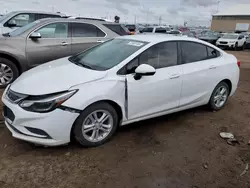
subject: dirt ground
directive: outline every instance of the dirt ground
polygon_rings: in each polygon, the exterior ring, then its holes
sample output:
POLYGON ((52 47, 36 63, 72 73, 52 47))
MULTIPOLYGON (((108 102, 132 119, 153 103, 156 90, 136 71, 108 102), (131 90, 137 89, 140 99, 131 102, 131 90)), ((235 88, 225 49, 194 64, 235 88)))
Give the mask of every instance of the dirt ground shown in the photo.
POLYGON ((229 101, 226 107, 218 112, 209 111, 206 107, 201 107, 122 127, 111 141, 100 147, 88 149, 84 149, 73 143, 66 146, 50 148, 37 147, 31 144, 12 138, 8 130, 4 127, 0 128, 0 188, 22 187, 33 188, 137 188, 151 188, 155 187, 174 188, 250 188, 250 171, 240 177, 240 175, 250 161, 250 145, 247 144, 250 138, 250 51, 240 52, 229 52, 235 54, 242 64, 240 81, 238 91, 229 101), (241 145, 230 146, 218 135, 222 131, 234 132, 241 145))

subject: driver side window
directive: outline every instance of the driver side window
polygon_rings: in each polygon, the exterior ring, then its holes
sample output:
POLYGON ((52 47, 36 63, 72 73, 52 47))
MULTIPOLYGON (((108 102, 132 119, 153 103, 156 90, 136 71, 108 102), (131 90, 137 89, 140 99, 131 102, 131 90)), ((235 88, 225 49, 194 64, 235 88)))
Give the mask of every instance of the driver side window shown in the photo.
POLYGON ((53 23, 55 24, 51 24, 47 25, 40 29, 35 32, 40 33, 42 38, 67 38, 68 36, 68 24, 66 23, 53 23))
POLYGON ((136 68, 140 65, 142 64, 146 64, 150 65, 156 69, 167 68, 165 67, 176 66, 178 63, 178 58, 177 42, 171 41, 169 42, 163 42, 155 45, 151 47, 142 53, 136 58, 129 63, 117 73, 120 74, 130 74, 134 73, 136 68))

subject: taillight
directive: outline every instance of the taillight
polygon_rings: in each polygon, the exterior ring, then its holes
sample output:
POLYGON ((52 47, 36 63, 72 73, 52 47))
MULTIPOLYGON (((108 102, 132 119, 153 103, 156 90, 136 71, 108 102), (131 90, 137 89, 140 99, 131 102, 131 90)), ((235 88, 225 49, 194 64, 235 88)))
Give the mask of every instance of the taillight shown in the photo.
POLYGON ((237 61, 238 68, 239 66, 240 68, 240 63, 241 65, 240 61, 237 61))

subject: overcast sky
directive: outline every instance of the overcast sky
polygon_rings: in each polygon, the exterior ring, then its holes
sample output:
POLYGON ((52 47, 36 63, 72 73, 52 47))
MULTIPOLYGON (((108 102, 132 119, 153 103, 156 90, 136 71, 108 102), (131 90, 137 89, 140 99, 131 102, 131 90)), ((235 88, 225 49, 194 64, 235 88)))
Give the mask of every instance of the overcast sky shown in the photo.
POLYGON ((134 23, 135 20, 142 23, 158 23, 160 16, 162 20, 161 23, 172 24, 183 24, 185 20, 190 25, 210 25, 211 15, 217 12, 218 8, 220 11, 236 4, 250 3, 250 0, 179 0, 0 0, 0 13, 4 13, 16 10, 37 10, 55 12, 59 11, 68 15, 76 16, 95 17, 105 17, 113 19, 114 15, 119 15, 121 18, 121 22, 134 23))

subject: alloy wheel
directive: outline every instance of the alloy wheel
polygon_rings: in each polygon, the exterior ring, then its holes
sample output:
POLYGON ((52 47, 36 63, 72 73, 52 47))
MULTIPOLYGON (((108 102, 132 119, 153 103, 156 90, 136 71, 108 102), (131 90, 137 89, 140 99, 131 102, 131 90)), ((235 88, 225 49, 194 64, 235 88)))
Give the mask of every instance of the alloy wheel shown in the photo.
POLYGON ((227 101, 228 95, 228 91, 226 87, 224 86, 222 86, 218 88, 215 93, 214 98, 214 103, 217 108, 221 108, 225 103, 227 101))
POLYGON ((111 131, 114 125, 114 121, 112 115, 106 110, 97 110, 95 111, 94 111, 85 118, 82 125, 82 133, 85 139, 91 142, 97 142, 101 141, 107 137, 111 131))
POLYGON ((6 85, 10 83, 13 79, 13 72, 11 68, 7 65, 2 63, 0 63, 0 85, 6 85))

